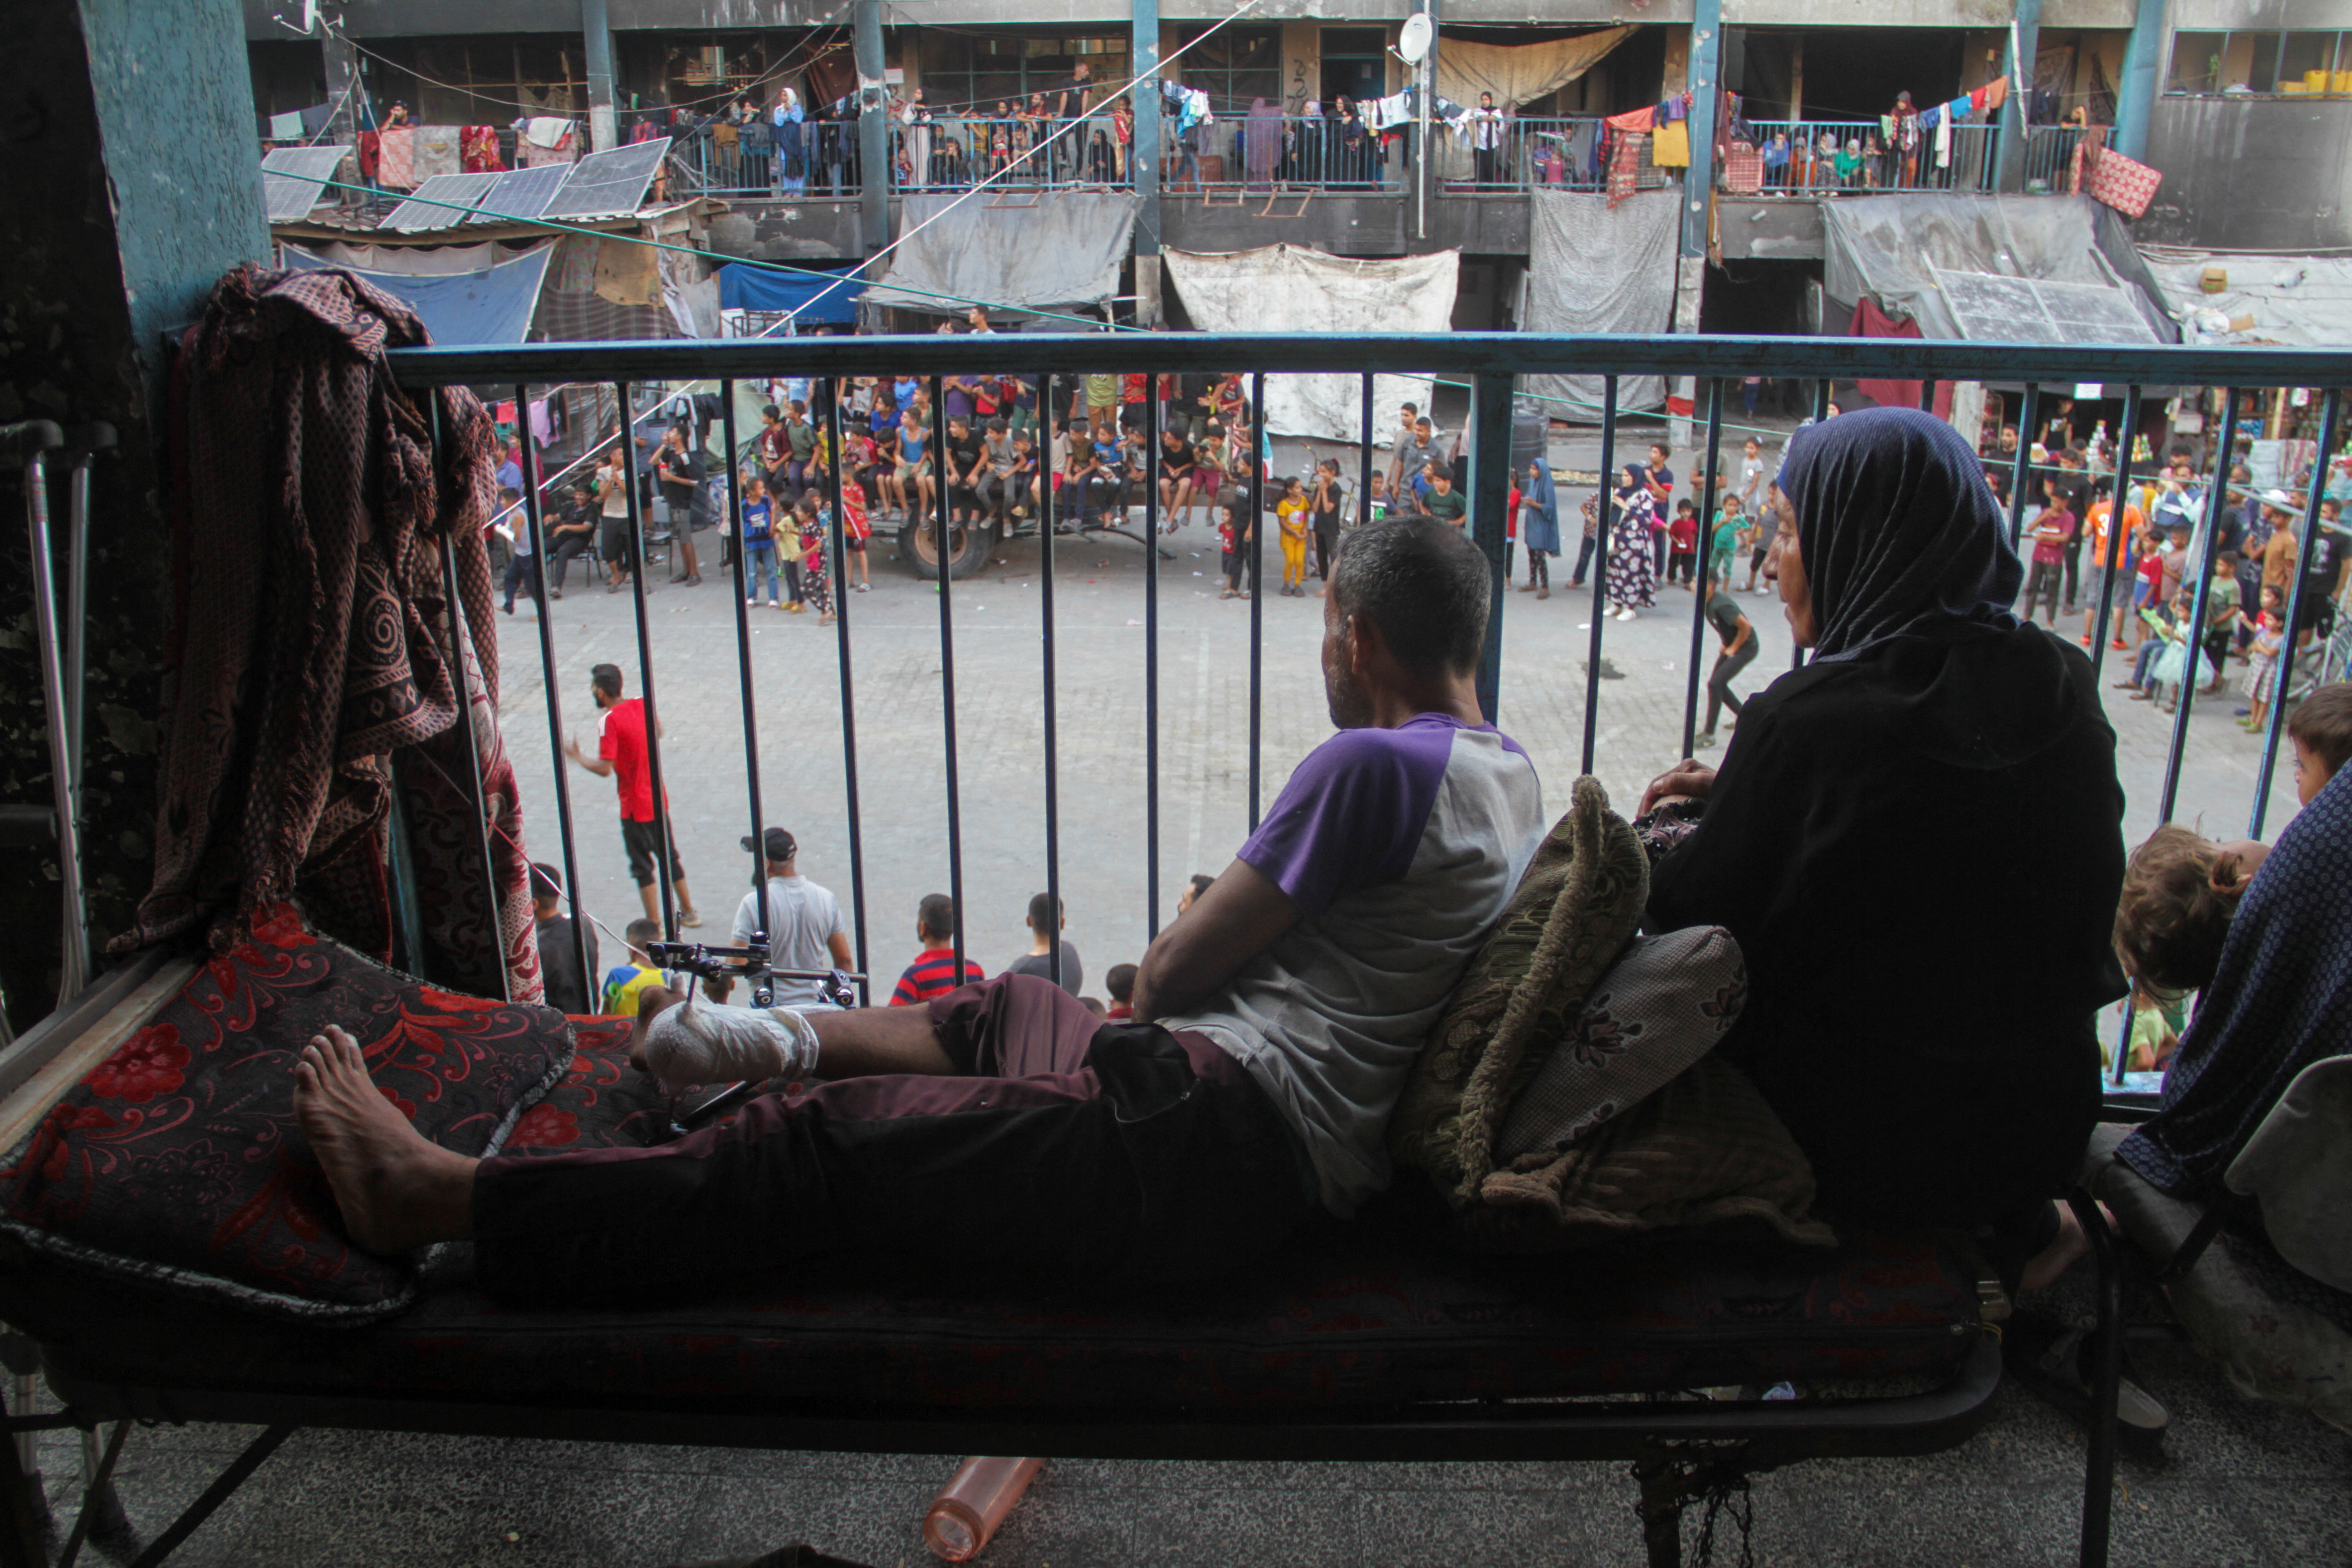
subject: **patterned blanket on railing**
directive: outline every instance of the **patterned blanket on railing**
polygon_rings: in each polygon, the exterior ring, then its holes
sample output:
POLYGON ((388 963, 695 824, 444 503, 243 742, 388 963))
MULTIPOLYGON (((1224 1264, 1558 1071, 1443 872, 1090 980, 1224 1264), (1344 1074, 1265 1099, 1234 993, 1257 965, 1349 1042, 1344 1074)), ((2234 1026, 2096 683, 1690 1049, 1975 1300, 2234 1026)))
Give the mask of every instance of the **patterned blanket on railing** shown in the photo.
POLYGON ((499 667, 484 528, 495 486, 491 423, 478 400, 463 388, 441 389, 429 407, 394 384, 383 351, 430 342, 407 308, 344 270, 282 274, 247 265, 218 284, 174 365, 173 447, 177 610, 170 656, 175 679, 163 724, 153 883, 118 952, 203 930, 219 952, 249 932, 255 912, 297 893, 320 929, 381 962, 393 955, 387 833, 395 783, 402 789, 427 950, 408 962, 455 988, 535 1002, 541 994, 519 801, 496 720, 499 667), (457 603, 451 604, 442 567, 445 539, 454 563, 457 603), (471 739, 458 727, 460 689, 470 695, 471 739))

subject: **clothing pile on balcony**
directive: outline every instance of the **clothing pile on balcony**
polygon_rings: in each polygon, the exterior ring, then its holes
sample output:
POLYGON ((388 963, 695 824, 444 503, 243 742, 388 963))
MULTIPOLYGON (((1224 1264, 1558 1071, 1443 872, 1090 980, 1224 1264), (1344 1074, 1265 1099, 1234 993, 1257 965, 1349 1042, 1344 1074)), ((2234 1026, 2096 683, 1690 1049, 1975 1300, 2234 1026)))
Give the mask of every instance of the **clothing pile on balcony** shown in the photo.
POLYGON ((523 167, 575 163, 579 155, 575 123, 570 120, 551 116, 529 117, 518 123, 518 163, 523 167))
POLYGON ((499 649, 484 531, 497 489, 492 425, 479 401, 461 387, 413 395, 395 385, 383 351, 430 342, 416 315, 348 270, 279 272, 246 264, 215 287, 200 323, 183 334, 171 389, 176 614, 169 649, 174 680, 162 727, 153 880, 118 952, 197 932, 218 952, 245 939, 257 914, 294 897, 318 929, 384 963, 394 957, 388 841, 398 795, 422 923, 405 963, 476 993, 536 1002, 541 993, 517 783, 498 727, 499 649))

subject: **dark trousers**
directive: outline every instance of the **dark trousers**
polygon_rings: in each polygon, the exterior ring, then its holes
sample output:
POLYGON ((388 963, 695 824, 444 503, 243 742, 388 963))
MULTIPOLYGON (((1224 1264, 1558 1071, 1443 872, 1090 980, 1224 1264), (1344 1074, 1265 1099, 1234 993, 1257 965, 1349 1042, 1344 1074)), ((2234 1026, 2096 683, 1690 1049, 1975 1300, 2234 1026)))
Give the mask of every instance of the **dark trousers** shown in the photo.
MULTIPOLYGON (((573 534, 566 536, 557 542, 551 553, 551 563, 553 587, 560 590, 563 587, 570 563, 578 556, 590 551, 593 541, 589 535, 573 534)), ((592 566, 590 575, 593 583, 593 571, 592 566)))
POLYGON ((1474 151, 1475 183, 1481 185, 1495 185, 1502 183, 1503 153, 1500 149, 1482 149, 1474 151))
POLYGON ((478 1279, 491 1298, 506 1302, 666 1300, 823 1256, 990 1269, 1029 1283, 1199 1279, 1224 1271, 1276 1249, 1317 1207, 1306 1158, 1288 1125, 1245 1070, 1202 1036, 1141 1025, 1099 1025, 1078 1001, 1040 977, 1010 974, 955 990, 927 1004, 942 1048, 959 1073, 846 1079, 751 1101, 732 1121, 657 1147, 488 1159, 476 1170, 473 1206, 478 1279))
POLYGON ((1581 542, 1572 581, 1580 584, 1587 580, 1589 570, 1596 551, 1597 539, 1593 536, 1586 536, 1581 542))
POLYGON ((1336 514, 1327 519, 1318 517, 1312 530, 1312 538, 1315 549, 1316 574, 1322 581, 1328 583, 1336 562, 1339 547, 1339 526, 1336 514))
POLYGON ((517 551, 509 558, 502 582, 503 603, 507 609, 512 610, 519 587, 527 587, 529 595, 534 602, 541 598, 540 564, 535 551, 517 551))
POLYGON ((1751 634, 1746 646, 1738 654, 1719 653, 1708 678, 1706 711, 1703 730, 1710 734, 1715 731, 1721 710, 1727 707, 1736 718, 1742 712, 1744 704, 1731 690, 1730 683, 1758 655, 1757 640, 1751 634))
POLYGON ((2053 622, 2058 611, 2059 596, 2063 571, 2063 562, 2036 562, 2032 563, 2022 607, 2022 615, 2030 620, 2037 599, 2044 605, 2046 617, 2053 622))
POLYGON ((2067 546, 2063 559, 2063 594, 2065 608, 2071 612, 2078 603, 2080 564, 2084 542, 2079 537, 2067 546))

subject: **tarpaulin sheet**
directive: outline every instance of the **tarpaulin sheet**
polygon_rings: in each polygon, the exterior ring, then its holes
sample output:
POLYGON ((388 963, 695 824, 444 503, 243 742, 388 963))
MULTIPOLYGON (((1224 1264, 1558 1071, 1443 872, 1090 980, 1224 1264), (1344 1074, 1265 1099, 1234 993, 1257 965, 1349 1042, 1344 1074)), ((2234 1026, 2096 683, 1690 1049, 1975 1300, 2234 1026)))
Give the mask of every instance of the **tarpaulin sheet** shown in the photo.
MULTIPOLYGON (((1679 188, 1634 194, 1612 207, 1601 195, 1543 191, 1530 193, 1530 247, 1525 331, 1546 333, 1660 333, 1671 331, 1681 201, 1679 188)), ((1602 406, 1602 379, 1598 375, 1553 374, 1528 377, 1525 390, 1531 395, 1559 399, 1569 406, 1549 411, 1561 417, 1577 411, 1598 416, 1602 406)), ((1620 409, 1653 409, 1664 405, 1664 380, 1657 375, 1633 375, 1619 379, 1620 409)))
POLYGON ((903 201, 900 238, 887 279, 870 287, 867 298, 878 304, 944 313, 961 313, 972 302, 1025 310, 1098 303, 1118 294, 1120 267, 1128 256, 1140 199, 1128 192, 1054 192, 1013 202, 992 191, 971 194, 909 194, 903 201))
MULTIPOLYGON (((1855 306, 1849 335, 1866 338, 1904 338, 1916 340, 1922 335, 1915 320, 1890 317, 1882 311, 1867 298, 1855 306)), ((1922 385, 1916 380, 1858 379, 1857 389, 1879 406, 1918 407, 1922 385)), ((1933 409, 1938 418, 1950 420, 1954 383, 1945 380, 1937 382, 1933 409)))
MULTIPOLYGON (((866 290, 866 284, 860 277, 830 278, 812 275, 822 268, 788 272, 739 261, 718 268, 722 309, 793 312, 802 324, 855 324, 857 300, 866 290)), ((844 267, 843 273, 854 272, 859 264, 844 267)))
MULTIPOLYGON (((476 271, 518 254, 490 242, 465 245, 420 246, 367 242, 312 241, 299 247, 310 264, 410 275, 441 275, 476 271)), ((298 247, 288 242, 284 249, 290 257, 298 247)))
MULTIPOLYGON (((1460 252, 1449 249, 1425 256, 1378 260, 1347 258, 1284 245, 1234 253, 1162 252, 1163 269, 1195 328, 1208 332, 1444 332, 1450 323, 1458 287, 1460 252)), ((1361 378, 1354 374, 1268 375, 1265 425, 1273 433, 1355 442, 1362 439, 1361 378)), ((1375 439, 1391 440, 1396 405, 1407 400, 1428 410, 1433 384, 1429 377, 1381 374, 1374 376, 1375 439)))
POLYGON ((2147 247, 2141 251, 2168 308, 2183 324, 2185 341, 2197 342, 2352 348, 2352 258, 2228 253, 2147 247), (2211 266, 2224 269, 2223 289, 2213 295, 2202 291, 2203 272, 2211 266), (2232 323, 2250 321, 2250 324, 2232 331, 2232 323))
MULTIPOLYGON (((476 271, 434 275, 351 269, 408 306, 425 324, 436 347, 522 343, 531 327, 552 249, 551 245, 476 271)), ((285 260, 294 269, 321 269, 337 264, 289 246, 285 260)))
POLYGON ((1882 310, 1913 319, 1928 340, 1968 337, 1934 281, 1935 268, 2123 289, 2161 342, 2176 340, 2165 313, 2137 277, 2137 261, 2127 255, 2119 268, 2099 215, 2107 211, 2084 196, 2020 195, 1973 196, 1939 193, 1908 193, 1874 196, 1848 196, 1819 205, 1824 229, 1825 320, 1846 321, 1864 293, 1875 296, 1882 310))
POLYGON ((1438 96, 1466 107, 1475 107, 1479 92, 1492 92, 1498 106, 1508 108, 1528 103, 1574 81, 1639 29, 1627 25, 1563 39, 1517 46, 1493 45, 1444 36, 1436 51, 1435 90, 1438 96))

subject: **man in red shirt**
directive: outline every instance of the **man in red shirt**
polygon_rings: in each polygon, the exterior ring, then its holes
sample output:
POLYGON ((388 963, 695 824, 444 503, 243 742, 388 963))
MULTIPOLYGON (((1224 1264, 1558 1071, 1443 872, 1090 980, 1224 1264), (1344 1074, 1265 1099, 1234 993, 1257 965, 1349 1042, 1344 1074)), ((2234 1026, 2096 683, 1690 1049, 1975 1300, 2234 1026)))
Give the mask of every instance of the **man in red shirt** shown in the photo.
POLYGON ((598 756, 591 759, 571 737, 564 742, 565 754, 594 774, 616 779, 624 845, 648 919, 660 919, 656 884, 656 850, 667 847, 670 877, 677 893, 679 924, 688 927, 700 926, 673 837, 663 833, 665 812, 656 812, 642 700, 622 698, 622 671, 610 663, 596 665, 592 672, 592 697, 601 711, 598 756))
POLYGON ((984 970, 975 961, 964 959, 960 978, 954 951, 957 925, 955 902, 947 894, 928 894, 919 904, 917 936, 922 951, 898 981, 888 1005, 894 1006, 914 1005, 945 994, 964 984, 978 984, 987 979, 984 970))

